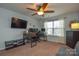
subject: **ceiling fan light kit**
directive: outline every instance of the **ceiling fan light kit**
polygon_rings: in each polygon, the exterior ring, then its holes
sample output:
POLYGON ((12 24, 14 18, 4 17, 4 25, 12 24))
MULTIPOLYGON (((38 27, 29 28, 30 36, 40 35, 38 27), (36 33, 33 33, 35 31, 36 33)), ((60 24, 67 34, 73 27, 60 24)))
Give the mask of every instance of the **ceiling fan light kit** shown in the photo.
POLYGON ((34 15, 41 15, 41 16, 44 16, 44 13, 53 13, 54 12, 54 10, 51 10, 51 11, 50 10, 46 10, 47 6, 48 6, 48 3, 43 3, 43 4, 34 4, 34 8, 36 6, 36 8, 35 9, 32 9, 32 8, 27 8, 28 10, 35 11, 35 13, 31 15, 34 16, 34 15), (46 11, 45 10, 46 10, 46 11))
POLYGON ((45 13, 43 12, 37 12, 38 15, 43 15, 45 13))

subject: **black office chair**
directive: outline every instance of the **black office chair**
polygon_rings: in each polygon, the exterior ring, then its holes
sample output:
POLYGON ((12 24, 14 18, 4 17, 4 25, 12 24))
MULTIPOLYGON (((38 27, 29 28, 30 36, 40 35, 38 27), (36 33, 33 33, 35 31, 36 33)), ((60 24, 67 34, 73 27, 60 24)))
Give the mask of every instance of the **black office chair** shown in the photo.
POLYGON ((31 32, 29 33, 28 34, 28 38, 26 38, 30 41, 31 45, 31 48, 37 45, 37 39, 38 41, 36 34, 36 33, 31 32))
POLYGON ((31 43, 31 47, 38 45, 37 44, 38 38, 37 37, 37 33, 35 32, 27 32, 29 33, 23 32, 23 39, 25 43, 31 43))

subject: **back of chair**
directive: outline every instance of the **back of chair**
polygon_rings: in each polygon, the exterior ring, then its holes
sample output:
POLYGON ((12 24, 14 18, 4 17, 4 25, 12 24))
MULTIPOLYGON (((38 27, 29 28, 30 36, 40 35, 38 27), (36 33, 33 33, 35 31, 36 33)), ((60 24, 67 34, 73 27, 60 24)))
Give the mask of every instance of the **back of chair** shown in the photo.
POLYGON ((36 37, 36 32, 30 32, 27 34, 31 37, 36 37))

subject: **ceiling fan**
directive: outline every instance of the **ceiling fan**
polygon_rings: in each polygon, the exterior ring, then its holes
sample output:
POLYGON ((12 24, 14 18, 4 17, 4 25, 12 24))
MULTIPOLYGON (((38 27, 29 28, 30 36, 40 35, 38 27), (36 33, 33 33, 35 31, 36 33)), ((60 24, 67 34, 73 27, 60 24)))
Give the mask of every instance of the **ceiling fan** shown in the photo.
POLYGON ((37 15, 45 16, 43 15, 46 13, 53 13, 55 11, 53 10, 46 10, 46 9, 48 5, 48 3, 45 3, 41 4, 34 4, 35 8, 36 9, 30 8, 25 8, 32 11, 35 11, 34 15, 33 13, 32 16, 37 15))

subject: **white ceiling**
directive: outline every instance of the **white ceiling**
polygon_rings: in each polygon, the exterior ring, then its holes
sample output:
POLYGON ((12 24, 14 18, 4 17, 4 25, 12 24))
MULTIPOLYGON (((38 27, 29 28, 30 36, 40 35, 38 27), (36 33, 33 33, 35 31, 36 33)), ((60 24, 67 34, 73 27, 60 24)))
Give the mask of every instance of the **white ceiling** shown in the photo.
POLYGON ((36 19, 44 18, 51 17, 59 15, 66 13, 71 12, 79 11, 79 4, 77 3, 50 3, 48 4, 48 8, 47 9, 56 11, 53 13, 48 13, 44 15, 46 16, 43 17, 38 15, 32 16, 31 15, 31 14, 35 13, 31 11, 26 9, 27 7, 32 8, 33 8, 33 5, 30 3, 0 3, 0 7, 8 9, 13 11, 18 12, 25 15, 33 18, 36 19))

